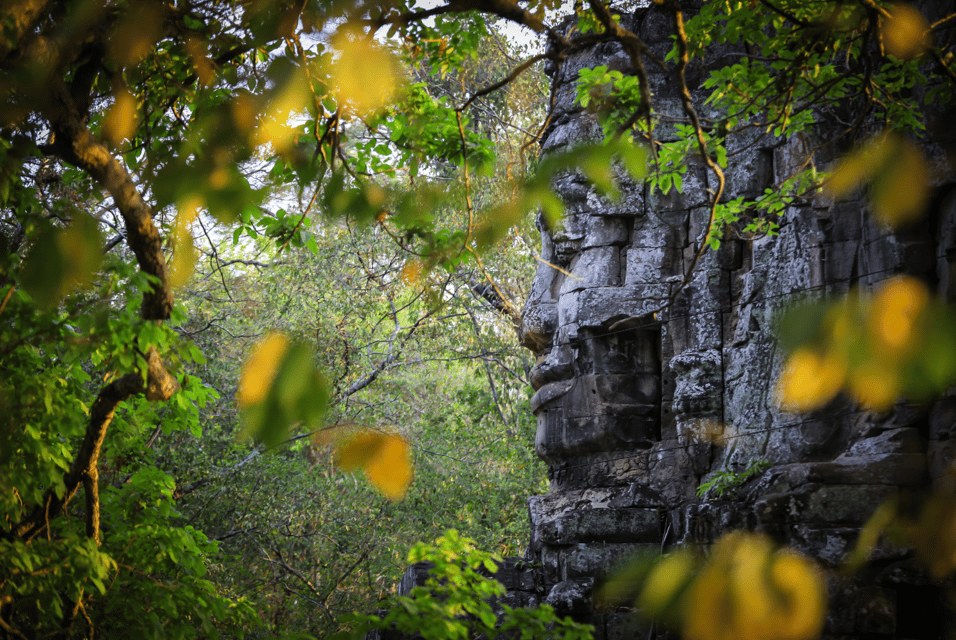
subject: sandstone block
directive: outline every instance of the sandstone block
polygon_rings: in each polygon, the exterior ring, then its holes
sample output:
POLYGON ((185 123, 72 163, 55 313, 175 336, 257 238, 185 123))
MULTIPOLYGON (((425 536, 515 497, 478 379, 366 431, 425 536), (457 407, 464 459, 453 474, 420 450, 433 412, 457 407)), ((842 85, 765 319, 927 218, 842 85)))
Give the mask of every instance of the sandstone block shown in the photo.
POLYGON ((627 562, 638 555, 655 556, 660 553, 660 546, 657 542, 644 544, 599 543, 593 544, 576 544, 563 551, 562 574, 562 579, 571 579, 585 577, 594 577, 598 584, 620 571, 627 562))
POLYGON ((569 270, 571 275, 566 277, 560 289, 560 295, 575 291, 600 287, 610 287, 620 285, 620 250, 616 247, 606 246, 584 250, 572 259, 569 270))
POLYGON ((661 534, 659 510, 653 509, 641 509, 637 508, 617 509, 581 509, 550 519, 533 523, 537 540, 548 545, 569 545, 581 543, 659 543, 661 534))
POLYGON ((592 609, 593 579, 585 578, 586 579, 565 580, 555 585, 547 595, 545 603, 553 607, 558 614, 562 616, 568 615, 581 616, 588 614, 592 609))
POLYGON ((629 240, 628 225, 625 218, 600 216, 590 216, 587 222, 586 233, 582 246, 585 250, 594 247, 625 245, 629 240))

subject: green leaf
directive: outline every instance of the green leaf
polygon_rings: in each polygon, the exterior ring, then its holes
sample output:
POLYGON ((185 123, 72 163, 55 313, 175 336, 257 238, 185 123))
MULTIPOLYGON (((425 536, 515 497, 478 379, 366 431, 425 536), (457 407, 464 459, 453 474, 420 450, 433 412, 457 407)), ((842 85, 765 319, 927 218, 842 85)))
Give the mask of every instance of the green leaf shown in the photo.
POLYGON ((270 449, 287 439, 291 426, 300 423, 311 429, 319 428, 324 417, 330 397, 326 379, 315 369, 311 347, 301 342, 289 342, 279 334, 273 334, 261 342, 246 363, 240 385, 239 401, 242 408, 243 427, 239 439, 254 438, 270 449))
POLYGON ((75 287, 88 284, 99 265, 102 257, 102 239, 96 220, 84 213, 75 210, 72 224, 66 229, 48 226, 36 238, 31 249, 24 262, 21 273, 21 280, 24 290, 31 295, 40 309, 48 309, 54 306, 75 287))

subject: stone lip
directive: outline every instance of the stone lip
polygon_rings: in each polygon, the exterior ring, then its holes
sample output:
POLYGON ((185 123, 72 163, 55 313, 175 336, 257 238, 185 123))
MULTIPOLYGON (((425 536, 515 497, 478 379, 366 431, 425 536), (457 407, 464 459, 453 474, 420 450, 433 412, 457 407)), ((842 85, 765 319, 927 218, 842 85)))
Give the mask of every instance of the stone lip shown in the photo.
POLYGON ((530 400, 531 409, 533 413, 537 414, 540 409, 545 405, 566 395, 571 389, 574 384, 573 380, 569 379, 546 384, 539 389, 530 400))

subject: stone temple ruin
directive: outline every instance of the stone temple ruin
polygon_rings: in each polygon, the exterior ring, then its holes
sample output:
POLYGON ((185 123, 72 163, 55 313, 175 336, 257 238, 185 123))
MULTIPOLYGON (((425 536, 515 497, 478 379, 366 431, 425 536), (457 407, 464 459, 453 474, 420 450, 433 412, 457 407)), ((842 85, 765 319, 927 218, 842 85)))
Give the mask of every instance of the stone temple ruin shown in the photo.
MULTIPOLYGON (((777 236, 724 240, 719 251, 707 251, 673 305, 652 316, 682 279, 705 234, 708 178, 703 167, 689 167, 682 193, 661 194, 641 184, 628 186, 619 202, 602 201, 583 179, 573 175, 557 180, 556 190, 566 204, 566 220, 553 230, 541 221, 542 261, 524 310, 520 339, 538 358, 532 374, 538 453, 549 465, 550 493, 529 498, 532 536, 523 570, 509 559, 497 577, 507 584, 514 604, 550 603, 561 613, 595 625, 598 640, 667 635, 630 614, 596 607, 593 589, 619 560, 639 549, 661 550, 688 543, 706 544, 733 529, 761 530, 829 566, 838 566, 853 548, 861 526, 884 499, 905 489, 933 486, 956 457, 956 392, 924 407, 901 403, 885 414, 868 413, 844 398, 810 414, 785 413, 775 406, 772 390, 785 356, 771 332, 783 309, 797 300, 868 288, 896 274, 910 274, 930 283, 944 300, 956 301, 956 193, 946 176, 955 174, 943 149, 950 139, 925 148, 935 169, 936 198, 921 225, 896 234, 871 222, 864 200, 833 202, 821 198, 785 209, 777 236), (743 486, 736 499, 697 498, 696 488, 716 471, 741 469, 755 460, 767 460, 771 467, 743 486), (706 436, 715 424, 724 430, 718 444, 706 436)), ((947 632, 948 607, 942 589, 922 576, 907 550, 885 550, 865 572, 854 577, 828 576, 830 608, 824 636, 847 638, 939 638, 947 632)), ((556 102, 542 148, 546 154, 578 141, 602 138, 595 117, 573 104, 578 70, 602 65, 627 73, 630 61, 618 45, 605 42, 549 68, 556 102)), ((758 195, 796 171, 816 139, 758 137, 730 139, 727 198, 758 195)), ((652 8, 621 16, 621 25, 638 34, 661 59, 670 46, 668 14, 652 8)), ((684 117, 673 81, 652 67, 648 70, 657 108, 677 119, 684 117)), ((824 169, 840 150, 825 147, 814 159, 824 169)), ((666 124, 656 134, 666 140, 666 124)))

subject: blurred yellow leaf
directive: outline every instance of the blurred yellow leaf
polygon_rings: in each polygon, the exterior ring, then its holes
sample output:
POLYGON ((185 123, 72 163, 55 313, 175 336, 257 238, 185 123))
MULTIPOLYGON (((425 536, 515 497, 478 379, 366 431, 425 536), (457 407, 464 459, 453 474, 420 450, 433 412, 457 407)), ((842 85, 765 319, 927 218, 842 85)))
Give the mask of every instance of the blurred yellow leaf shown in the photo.
POLYGON ((741 534, 737 536, 724 536, 718 543, 718 547, 727 546, 727 550, 721 549, 717 552, 718 560, 712 570, 728 573, 730 578, 729 586, 732 590, 731 596, 735 602, 734 613, 736 617, 739 637, 755 639, 770 637, 774 602, 773 591, 769 589, 765 579, 772 549, 769 539, 755 534, 741 534))
POLYGON ((348 103, 360 114, 375 112, 387 105, 398 88, 397 78, 403 77, 401 71, 391 54, 379 46, 359 29, 348 26, 339 29, 331 39, 331 47, 338 52, 338 57, 332 62, 328 71, 336 98, 341 103, 348 103))
POLYGON ((286 441, 292 429, 297 426, 313 429, 320 429, 329 405, 329 389, 325 378, 315 367, 313 345, 300 341, 292 341, 282 333, 274 332, 258 343, 245 363, 241 374, 237 401, 241 409, 242 430, 236 435, 240 441, 252 438, 269 448, 274 448, 286 441))
POLYGON ((824 621, 826 610, 825 584, 818 570, 805 558, 791 550, 774 551, 769 539, 759 534, 739 532, 723 535, 713 549, 710 560, 690 589, 685 606, 684 637, 690 640, 808 640, 818 637, 824 621))
POLYGON ((930 297, 926 286, 916 278, 901 275, 882 284, 873 299, 868 320, 869 329, 882 345, 896 353, 905 351, 912 347, 915 341, 920 338, 917 331, 922 316, 927 307, 930 297))
POLYGON ((137 125, 137 100, 127 89, 123 88, 115 92, 113 105, 109 109, 103 121, 103 135, 112 145, 119 145, 123 140, 128 139, 133 135, 137 125))
POLYGON ((255 126, 258 113, 255 99, 248 93, 241 92, 234 96, 231 102, 231 108, 233 120, 237 129, 245 135, 255 126))
POLYGON ((922 54, 931 45, 931 35, 928 23, 919 10, 910 4, 894 4, 890 9, 890 17, 883 22, 881 34, 886 51, 901 60, 910 60, 922 54))
POLYGON ((209 56, 205 42, 195 37, 187 37, 184 43, 186 50, 189 55, 197 77, 200 84, 207 87, 211 85, 215 79, 215 64, 209 56))
POLYGON ((677 595, 681 587, 691 578, 696 567, 696 562, 693 556, 686 552, 677 552, 662 559, 655 567, 649 576, 637 601, 638 607, 648 615, 653 616, 660 615, 677 595))
POLYGON ((842 198, 867 184, 871 184, 870 196, 874 215, 883 224, 893 226, 905 224, 919 217, 924 210, 929 198, 929 167, 922 152, 916 144, 900 135, 892 132, 886 132, 860 146, 841 161, 824 185, 825 190, 832 198, 842 198))
POLYGON ((79 286, 83 286, 90 282, 94 274, 99 267, 102 257, 102 237, 96 218, 75 210, 72 222, 58 237, 58 245, 67 265, 66 274, 66 285, 67 289, 79 286))
POLYGON ((882 504, 869 519, 861 531, 857 545, 848 561, 849 569, 856 570, 865 563, 882 536, 899 545, 915 547, 917 559, 927 568, 931 576, 938 581, 944 579, 956 569, 956 497, 950 493, 936 493, 924 499, 918 511, 895 497, 882 504))
POLYGON ((924 564, 935 579, 943 579, 956 569, 956 496, 946 495, 933 495, 926 499, 917 522, 911 528, 912 541, 917 551, 917 557, 924 564))
POLYGON ((305 112, 311 93, 308 80, 304 72, 300 68, 291 73, 266 109, 254 137, 255 144, 260 145, 271 144, 276 151, 281 153, 287 151, 295 142, 296 132, 290 125, 290 121, 296 113, 301 113, 305 112))
POLYGON ((898 398, 901 390, 898 367, 890 363, 882 363, 866 360, 857 366, 853 371, 849 381, 849 390, 857 402, 866 408, 877 411, 883 411, 889 408, 898 398))
POLYGON ((792 353, 777 383, 776 392, 779 403, 788 410, 810 410, 825 404, 842 386, 862 407, 877 411, 887 410, 901 397, 916 400, 925 399, 956 383, 956 362, 950 356, 956 348, 956 316, 951 307, 933 298, 931 291, 921 280, 910 276, 897 276, 882 283, 872 295, 854 291, 834 304, 809 306, 790 313, 787 320, 792 353), (802 333, 793 331, 793 325, 801 320, 807 327, 802 333))
POLYGON ((846 563, 848 570, 855 571, 867 562, 872 552, 876 547, 882 535, 893 522, 897 516, 898 502, 895 497, 880 505, 867 521, 861 529, 854 549, 846 563))
POLYGON ((411 260, 406 263, 401 270, 400 275, 402 282, 411 287, 416 286, 420 280, 424 271, 424 266, 420 260, 411 260))
POLYGON ((530 204, 526 198, 519 198, 510 201, 506 201, 488 210, 479 226, 475 230, 474 236, 478 251, 484 251, 491 248, 507 236, 508 232, 521 218, 528 209, 530 204))
POLYGON ((821 355, 817 351, 807 348, 799 348, 790 355, 776 386, 776 396, 778 404, 786 411, 806 411, 824 405, 838 393, 844 382, 847 372, 847 362, 831 353, 821 355))
POLYGON ((805 558, 791 550, 785 549, 778 552, 771 568, 771 580, 779 593, 776 601, 777 611, 774 617, 777 628, 776 638, 798 640, 818 637, 825 619, 827 606, 825 581, 821 572, 805 558))
POLYGON ((268 393, 275 377, 280 363, 289 347, 289 342, 285 335, 278 333, 271 333, 257 344, 243 366, 237 397, 238 404, 242 407, 246 407, 262 401, 268 393))
POLYGON ((53 307, 74 288, 84 286, 90 282, 100 264, 102 256, 102 238, 96 218, 79 211, 74 211, 71 225, 66 228, 47 227, 34 239, 31 247, 22 264, 20 276, 23 288, 32 297, 39 308, 48 309, 53 307))
POLYGON ((898 226, 908 223, 919 218, 925 209, 930 196, 929 167, 919 147, 913 142, 900 136, 891 136, 891 152, 885 164, 874 180, 871 191, 871 198, 876 218, 885 225, 898 226))
POLYGON ((689 640, 737 640, 737 630, 734 623, 733 603, 730 598, 729 582, 727 574, 718 569, 711 567, 703 572, 691 586, 684 617, 683 636, 689 640))
POLYGON ((116 62, 120 68, 124 68, 138 64, 149 52, 162 35, 162 26, 165 20, 160 7, 157 3, 135 2, 130 4, 129 10, 119 22, 110 39, 110 58, 116 62))
POLYGON ((176 221, 171 240, 175 250, 170 263, 169 285, 173 288, 177 288, 184 284, 192 275, 196 257, 192 238, 189 227, 198 215, 199 203, 194 199, 189 199, 179 206, 176 221))
POLYGON ((885 163, 892 150, 887 135, 880 135, 858 147, 841 161, 826 182, 824 188, 832 198, 842 198, 867 183, 881 166, 885 163))
POLYGON ((412 467, 410 450, 407 442, 399 436, 377 432, 367 431, 339 446, 336 455, 336 464, 343 471, 352 472, 361 468, 370 482, 392 500, 401 499, 405 494, 412 481, 412 467))

